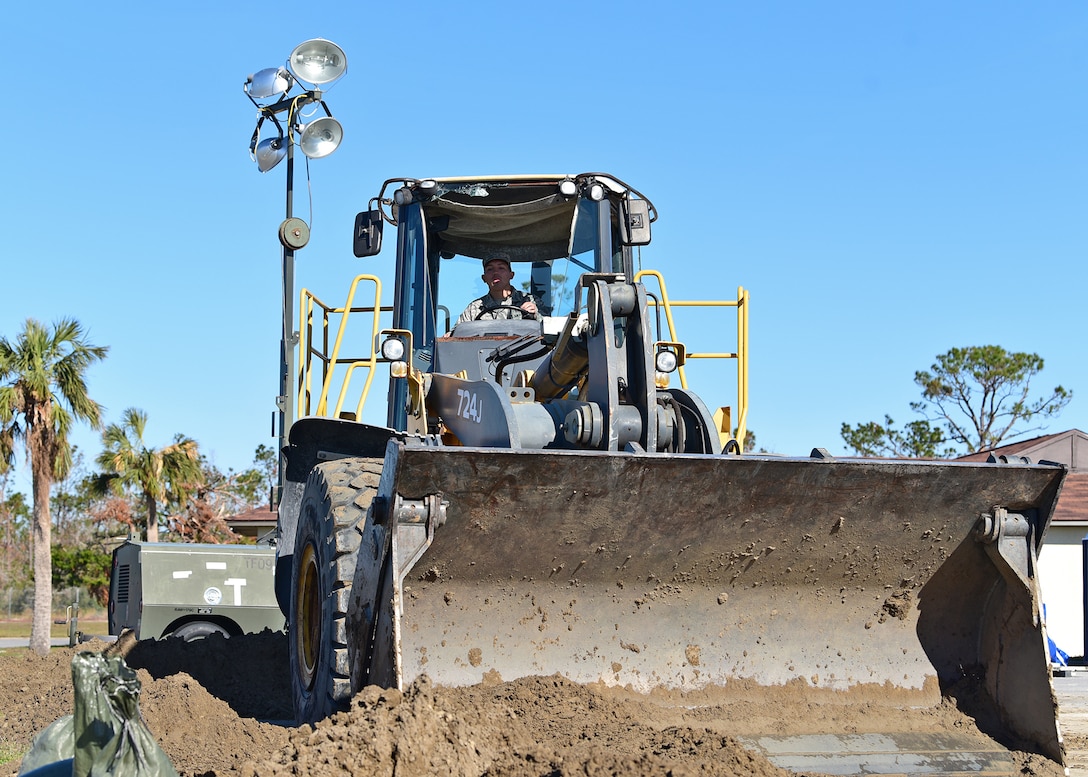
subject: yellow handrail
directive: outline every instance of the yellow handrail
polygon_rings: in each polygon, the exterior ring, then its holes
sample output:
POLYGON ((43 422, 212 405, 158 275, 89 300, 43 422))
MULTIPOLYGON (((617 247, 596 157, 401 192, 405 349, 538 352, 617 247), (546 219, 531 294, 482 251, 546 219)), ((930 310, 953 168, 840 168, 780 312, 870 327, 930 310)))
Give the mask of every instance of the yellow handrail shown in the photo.
MULTIPOLYGON (((320 392, 313 415, 328 415, 329 396, 337 367, 344 363, 347 368, 331 417, 340 417, 346 402, 352 378, 357 369, 366 369, 367 375, 355 409, 355 417, 359 420, 374 377, 374 369, 380 358, 374 349, 380 330, 380 313, 391 311, 391 307, 381 307, 381 279, 373 275, 359 275, 352 281, 345 304, 340 308, 327 305, 304 287, 300 293, 298 401, 298 417, 310 414, 316 360, 321 364, 320 392), (372 319, 369 353, 361 357, 341 360, 340 353, 351 313, 369 313, 372 319), (372 283, 374 288, 373 305, 355 307, 354 302, 360 282, 372 283), (330 318, 339 314, 340 319, 330 353, 329 344, 330 318), (321 333, 321 348, 314 345, 315 330, 321 333), (321 309, 320 325, 315 325, 315 308, 321 309)), ((636 282, 648 277, 656 278, 661 300, 650 299, 648 303, 664 310, 670 340, 678 341, 672 310, 678 307, 737 307, 737 348, 735 352, 687 352, 686 359, 737 359, 737 440, 743 445, 747 427, 748 395, 748 325, 749 293, 742 287, 738 287, 737 300, 722 301, 670 300, 662 273, 646 269, 636 274, 636 282)), ((681 387, 687 388, 686 370, 681 366, 678 371, 681 387)), ((731 437, 729 428, 718 430, 724 441, 731 437)))
POLYGON ((326 304, 304 287, 300 294, 299 348, 300 352, 298 383, 298 413, 300 418, 310 413, 310 401, 314 371, 313 362, 314 356, 321 364, 322 371, 320 396, 313 411, 314 415, 328 415, 328 397, 337 365, 344 363, 348 366, 333 412, 333 417, 339 417, 347 396, 354 369, 363 368, 367 369, 367 377, 357 405, 356 418, 360 416, 373 379, 373 372, 378 360, 374 346, 380 327, 380 313, 391 310, 380 305, 381 293, 381 279, 373 275, 359 275, 353 280, 344 306, 337 308, 326 304), (359 358, 340 360, 340 352, 349 319, 352 312, 372 314, 372 332, 368 354, 359 358), (359 284, 364 281, 374 283, 374 303, 368 306, 354 307, 354 300, 359 284), (313 343, 315 306, 322 310, 320 327, 322 342, 320 350, 313 343), (332 314, 341 316, 330 355, 328 345, 329 319, 332 314))
MULTIPOLYGON (((673 307, 737 307, 737 348, 735 352, 687 352, 686 359, 737 359, 737 441, 742 447, 746 434, 748 404, 748 325, 749 293, 742 287, 738 287, 737 299, 724 301, 670 300, 662 273, 652 270, 643 270, 635 275, 636 282, 648 276, 656 279, 660 292, 660 303, 651 297, 649 304, 655 306, 659 304, 664 311, 669 338, 678 342, 672 311, 673 307)), ((687 390, 687 381, 684 367, 678 369, 681 386, 687 390)), ((731 435, 729 429, 719 430, 724 443, 731 435)))

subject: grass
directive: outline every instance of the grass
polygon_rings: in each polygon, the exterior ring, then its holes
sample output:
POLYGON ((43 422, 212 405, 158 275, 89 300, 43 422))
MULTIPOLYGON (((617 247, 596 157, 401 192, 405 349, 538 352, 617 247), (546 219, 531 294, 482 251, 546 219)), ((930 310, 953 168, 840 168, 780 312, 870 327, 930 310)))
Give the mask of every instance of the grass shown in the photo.
POLYGON ((6 743, 0 742, 0 765, 21 761, 26 754, 27 750, 14 747, 6 743))
MULTIPOLYGON (((0 638, 29 638, 31 626, 30 617, 8 620, 0 620, 0 638)), ((91 634, 105 635, 108 631, 108 625, 106 613, 91 613, 78 617, 78 629, 84 633, 91 634)), ((64 638, 68 636, 69 627, 67 623, 61 624, 51 623, 51 637, 58 638, 64 638)), ((53 620, 64 618, 64 613, 54 614, 53 620)))

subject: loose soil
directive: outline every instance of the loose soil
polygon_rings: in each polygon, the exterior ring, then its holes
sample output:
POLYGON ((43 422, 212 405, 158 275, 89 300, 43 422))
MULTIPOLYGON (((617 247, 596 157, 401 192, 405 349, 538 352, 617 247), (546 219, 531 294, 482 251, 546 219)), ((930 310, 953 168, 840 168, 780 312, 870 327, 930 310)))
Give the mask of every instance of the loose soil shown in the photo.
MULTIPOLYGON (((293 727, 286 641, 284 634, 267 632, 228 639, 213 637, 189 644, 176 640, 140 642, 125 659, 141 680, 140 708, 147 725, 183 777, 255 777, 269 775, 511 775, 520 776, 715 775, 763 777, 791 775, 745 745, 742 740, 757 733, 803 733, 807 731, 951 731, 987 741, 949 701, 904 718, 886 689, 862 690, 845 706, 782 688, 770 694, 677 699, 666 696, 641 696, 620 689, 576 684, 557 676, 488 682, 460 689, 436 688, 424 676, 404 692, 370 687, 355 696, 350 709, 314 726, 293 727)), ((77 650, 104 651, 109 645, 94 640, 77 648, 55 648, 44 658, 24 650, 0 651, 0 697, 6 700, 0 716, 0 747, 25 752, 34 734, 73 709, 71 660, 77 650)), ((1059 766, 1039 756, 1015 753, 1022 775, 1062 775, 1059 766)), ((18 760, 0 767, 0 777, 17 774, 18 760)))

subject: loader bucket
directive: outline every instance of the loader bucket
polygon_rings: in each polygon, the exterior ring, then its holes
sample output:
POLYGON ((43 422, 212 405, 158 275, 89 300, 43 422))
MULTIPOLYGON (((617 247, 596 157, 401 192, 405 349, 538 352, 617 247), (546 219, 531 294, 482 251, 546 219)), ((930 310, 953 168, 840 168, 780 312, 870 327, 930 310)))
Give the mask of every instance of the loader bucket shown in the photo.
MULTIPOLYGON (((1003 748, 1035 752, 1061 763, 1063 758, 1034 564, 1065 475, 1061 466, 745 456, 717 456, 413 447, 391 441, 378 497, 359 552, 349 623, 369 632, 351 655, 353 688, 369 682, 404 687, 421 673, 446 686, 558 673, 578 682, 625 686, 637 692, 706 693, 710 688, 798 688, 824 700, 867 689, 907 709, 932 708, 948 696, 1003 748)), ((881 749, 895 736, 879 740, 835 738, 829 748, 881 749)), ((863 758, 838 767, 820 757, 811 763, 844 773, 877 770, 863 758)), ((922 751, 955 749, 942 731, 917 746, 922 751)), ((988 756, 976 748, 959 765, 976 772, 988 756)), ((942 771, 947 764, 931 752, 930 763, 915 771, 942 771)), ((774 752, 773 735, 750 740, 774 752)), ((813 720, 803 731, 820 735, 821 720, 813 720)))

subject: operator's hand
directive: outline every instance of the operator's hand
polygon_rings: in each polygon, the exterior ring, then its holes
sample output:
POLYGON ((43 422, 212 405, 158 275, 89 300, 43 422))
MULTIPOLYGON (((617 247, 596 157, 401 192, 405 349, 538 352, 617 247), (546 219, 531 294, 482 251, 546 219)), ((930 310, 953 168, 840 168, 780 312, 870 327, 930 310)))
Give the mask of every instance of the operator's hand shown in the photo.
POLYGON ((537 308, 536 304, 532 301, 525 301, 519 308, 527 313, 535 315, 537 312, 537 308))

